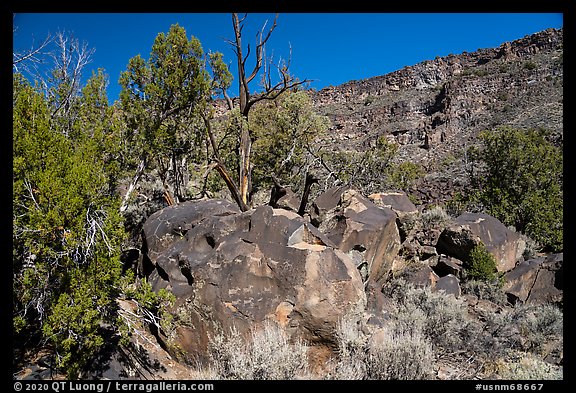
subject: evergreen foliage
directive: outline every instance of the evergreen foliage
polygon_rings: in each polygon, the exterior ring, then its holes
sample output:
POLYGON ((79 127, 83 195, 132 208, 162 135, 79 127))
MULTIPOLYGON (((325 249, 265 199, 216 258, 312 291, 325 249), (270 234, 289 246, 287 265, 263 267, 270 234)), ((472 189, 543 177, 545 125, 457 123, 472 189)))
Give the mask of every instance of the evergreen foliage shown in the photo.
POLYGON ((150 55, 147 61, 138 55, 130 59, 126 70, 121 74, 120 81, 122 88, 120 95, 121 107, 124 114, 128 132, 125 139, 130 142, 134 169, 142 161, 144 169, 155 169, 162 182, 164 190, 168 192, 167 199, 170 204, 174 196, 176 201, 186 199, 185 187, 186 183, 182 176, 182 171, 187 171, 186 162, 189 158, 197 159, 202 152, 203 128, 199 127, 200 122, 199 113, 205 110, 206 99, 210 94, 210 77, 207 70, 202 47, 199 40, 195 37, 187 38, 185 29, 176 24, 171 26, 168 34, 160 33, 154 41, 150 55))
MULTIPOLYGON (((321 140, 328 136, 329 118, 316 114, 309 94, 298 88, 302 83, 281 69, 285 81, 260 96, 254 94, 243 109, 234 107, 226 93, 233 79, 221 53, 205 53, 198 38, 188 37, 184 28, 173 24, 167 33, 158 33, 147 60, 139 55, 130 59, 119 81, 122 87, 119 105, 109 105, 106 92, 109 77, 100 69, 82 86, 79 75, 69 73, 62 67, 53 70, 49 87, 41 81, 28 82, 20 73, 13 73, 13 280, 12 315, 15 346, 22 353, 26 345, 47 347, 54 356, 55 365, 70 378, 80 378, 113 337, 130 334, 131 325, 119 312, 118 298, 130 298, 137 306, 140 320, 166 332, 174 328, 173 317, 165 311, 174 305, 175 295, 164 289, 155 292, 149 282, 123 266, 120 257, 131 231, 134 237, 149 214, 167 204, 219 194, 232 182, 224 180, 227 169, 240 174, 242 131, 249 131, 250 190, 269 189, 274 181, 298 191, 308 171, 320 170, 337 183, 348 183, 365 194, 392 188, 407 191, 425 172, 413 162, 395 163, 399 147, 382 135, 369 141, 364 152, 327 151, 321 140), (230 109, 225 116, 216 116, 218 95, 222 93, 230 109), (133 187, 124 195, 119 191, 129 183, 133 187)), ((472 193, 454 203, 460 208, 473 204, 552 251, 563 250, 563 153, 545 130, 521 130, 505 127, 480 134, 481 147, 469 150, 472 193)), ((462 350, 478 332, 465 315, 462 301, 422 289, 410 288, 388 293, 395 303, 393 329, 378 348, 368 349, 366 338, 356 331, 345 336, 341 325, 338 346, 344 361, 336 368, 345 375, 382 379, 414 379, 432 376, 433 354, 449 355, 462 350)), ((281 332, 270 327, 254 333, 248 346, 234 333, 211 338, 210 347, 222 378, 282 379, 306 372, 307 349, 302 342, 290 343, 281 332)), ((482 244, 472 250, 464 266, 470 290, 492 298, 502 295, 486 285, 496 282, 496 261, 482 244)), ((516 319, 526 335, 524 344, 534 351, 550 336, 560 336, 561 312, 550 308, 516 319)), ((425 229, 449 219, 445 211, 437 206, 421 214, 425 229)), ((368 96, 365 106, 374 101, 368 96)))
POLYGON ((70 377, 75 377, 104 344, 103 326, 116 326, 115 300, 119 291, 118 283, 121 275, 120 248, 124 237, 123 220, 118 211, 119 199, 113 192, 117 167, 112 150, 106 151, 116 137, 105 95, 102 73, 97 73, 90 79, 79 97, 69 129, 63 130, 62 124, 51 117, 49 104, 42 94, 18 75, 14 76, 13 97, 13 316, 15 334, 36 336, 42 331, 42 341, 52 347, 57 355, 57 366, 62 367, 70 377))
POLYGON ((265 102, 260 105, 255 106, 250 118, 250 126, 254 139, 252 147, 254 152, 253 161, 254 165, 253 176, 254 187, 260 189, 269 189, 273 184, 271 176, 275 176, 283 185, 288 185, 295 189, 303 180, 303 176, 312 164, 313 158, 312 154, 314 141, 322 139, 329 125, 328 118, 317 115, 314 111, 311 99, 305 91, 287 92, 274 102, 265 102))
POLYGON ((408 192, 415 181, 424 176, 424 169, 419 165, 409 161, 398 163, 394 162, 398 152, 398 145, 388 140, 384 134, 374 140, 371 145, 366 151, 360 152, 339 150, 327 152, 321 156, 331 173, 339 182, 350 185, 366 195, 386 189, 395 189, 408 192))
POLYGON ((561 251, 563 247, 563 151, 562 146, 556 146, 551 140, 551 135, 546 130, 540 129, 521 130, 508 127, 501 127, 491 132, 487 131, 480 133, 481 147, 470 149, 469 154, 473 163, 471 174, 471 183, 474 189, 470 200, 481 204, 487 213, 497 218, 507 226, 514 226, 517 231, 526 234, 540 244, 553 251, 561 251))
POLYGON ((465 263, 466 275, 468 279, 490 282, 497 279, 497 263, 494 257, 486 248, 484 244, 480 243, 473 248, 470 252, 468 259, 465 263))
MULTIPOLYGON (((120 78, 122 90, 118 105, 109 105, 106 93, 108 78, 102 69, 95 72, 82 87, 77 74, 72 82, 59 67, 54 70, 49 92, 41 83, 33 85, 17 72, 13 75, 13 328, 20 353, 29 345, 46 347, 55 354, 55 366, 72 378, 78 378, 109 341, 110 335, 130 334, 130 325, 118 310, 117 298, 130 298, 137 304, 142 320, 161 329, 170 329, 170 318, 164 311, 173 301, 173 296, 165 291, 154 293, 148 283, 135 277, 121 263, 122 248, 129 242, 127 229, 134 235, 152 207, 163 207, 156 202, 158 188, 168 203, 190 198, 186 191, 190 181, 203 177, 203 197, 209 188, 218 192, 224 184, 209 175, 212 155, 206 148, 208 142, 207 121, 215 126, 214 134, 218 139, 215 153, 228 162, 237 162, 238 118, 230 117, 227 123, 213 122, 213 101, 218 91, 229 88, 232 77, 220 53, 204 54, 200 42, 194 37, 188 39, 184 28, 173 24, 167 34, 158 33, 148 60, 138 56, 131 59, 120 78), (131 195, 118 192, 130 181, 135 185, 143 179, 149 182, 131 195), (153 183, 152 196, 142 195, 150 190, 150 179, 153 183), (142 196, 148 204, 138 202, 142 196)), ((264 101, 254 113, 255 141, 254 164, 263 168, 256 177, 259 187, 269 185, 271 173, 287 183, 295 182, 307 160, 311 143, 327 126, 327 121, 313 113, 311 100, 304 92, 288 91, 275 100, 264 101)))

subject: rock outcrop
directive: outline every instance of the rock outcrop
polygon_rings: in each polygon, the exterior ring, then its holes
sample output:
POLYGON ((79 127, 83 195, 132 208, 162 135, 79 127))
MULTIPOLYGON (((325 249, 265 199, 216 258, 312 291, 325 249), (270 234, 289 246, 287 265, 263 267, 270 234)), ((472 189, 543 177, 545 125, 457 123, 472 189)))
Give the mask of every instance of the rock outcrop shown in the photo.
MULTIPOLYGON (((408 162, 420 164, 428 174, 411 186, 410 195, 419 201, 417 208, 404 193, 393 191, 375 193, 367 197, 346 186, 329 188, 310 204, 310 210, 299 216, 300 197, 288 188, 273 197, 263 189, 252 210, 241 212, 234 203, 221 199, 185 202, 159 210, 145 221, 138 273, 149 280, 154 291, 165 289, 174 294, 177 302, 168 310, 171 317, 151 329, 170 356, 152 341, 151 331, 144 332, 144 319, 132 327, 140 331, 131 337, 130 353, 120 346, 111 359, 108 370, 89 374, 91 378, 133 379, 146 378, 184 379, 193 377, 183 359, 192 364, 205 359, 210 338, 234 328, 245 335, 271 321, 294 339, 303 339, 318 359, 326 360, 336 353, 335 327, 343 317, 350 318, 359 326, 385 330, 394 317, 392 299, 383 292, 383 284, 399 275, 417 287, 428 287, 465 302, 474 321, 496 321, 518 303, 563 305, 563 253, 522 260, 523 240, 489 214, 465 213, 455 219, 423 225, 421 214, 427 206, 448 201, 467 181, 466 150, 475 144, 478 132, 504 125, 522 128, 544 127, 553 131, 560 144, 563 137, 563 30, 549 29, 494 48, 440 57, 384 75, 311 92, 315 111, 330 118, 332 125, 322 147, 325 151, 362 152, 372 148, 376 139, 382 136, 399 148, 393 163, 408 162), (508 303, 479 290, 478 294, 467 293, 459 281, 466 277, 464 263, 473 247, 481 242, 496 259, 498 271, 502 273, 508 303)), ((134 300, 121 299, 117 310, 122 315, 137 318, 139 309, 134 300)), ((33 366, 24 378, 51 379, 51 369, 33 366)), ((516 326, 508 325, 497 339, 521 335, 516 326)), ((224 101, 216 103, 216 117, 228 115, 224 101)), ((45 357, 38 363, 49 364, 45 357)))
POLYGON ((345 314, 360 317, 366 302, 364 288, 359 272, 350 257, 336 247, 331 240, 294 212, 262 206, 241 214, 225 200, 191 202, 166 208, 150 217, 144 228, 148 261, 154 268, 149 278, 155 291, 165 287, 176 295, 177 301, 172 311, 176 317, 171 328, 161 333, 166 347, 175 355, 189 359, 204 359, 210 338, 234 328, 244 335, 266 321, 273 321, 283 328, 293 338, 301 338, 313 344, 329 347, 335 345, 334 329, 336 324, 345 314), (174 218, 181 213, 189 219, 185 222, 174 218))
POLYGON ((526 245, 524 241, 520 238, 519 234, 505 227, 500 221, 493 217, 482 213, 464 213, 458 217, 452 225, 444 230, 440 236, 436 247, 439 252, 459 259, 463 261, 467 260, 470 252, 473 248, 481 243, 485 245, 487 250, 496 258, 498 272, 506 272, 513 269, 522 256, 526 245))
POLYGON ((510 271, 504 276, 505 283, 504 290, 511 302, 515 304, 517 302, 535 304, 544 304, 548 303, 557 304, 562 304, 563 300, 563 253, 558 253, 523 261, 510 271))
POLYGON ((378 206, 392 209, 399 217, 401 216, 418 213, 418 209, 408 197, 405 192, 401 191, 391 191, 387 192, 374 193, 367 197, 372 201, 378 206))
POLYGON ((419 63, 385 75, 353 81, 337 86, 328 87, 312 93, 316 111, 329 117, 332 123, 328 138, 333 148, 346 151, 364 151, 372 147, 372 143, 378 136, 384 136, 399 147, 397 162, 408 161, 420 164, 426 169, 428 176, 412 186, 411 192, 425 204, 440 203, 449 199, 467 182, 463 152, 474 143, 478 133, 502 125, 523 128, 541 127, 554 131, 561 139, 563 132, 563 30, 549 29, 514 41, 504 43, 499 47, 448 55, 419 63))
POLYGON ((323 212, 314 216, 319 229, 344 253, 359 254, 367 266, 368 279, 379 282, 387 278, 388 274, 393 270, 396 257, 400 248, 400 237, 396 223, 397 214, 389 207, 378 207, 370 200, 354 190, 340 187, 328 190, 317 199, 313 206, 314 212, 323 212))
MULTIPOLYGON (((498 272, 504 273, 504 288, 511 303, 562 303, 562 254, 522 261, 525 244, 520 236, 489 215, 468 213, 438 225, 423 225, 420 214, 427 206, 448 201, 467 181, 465 150, 476 143, 477 132, 502 125, 550 128, 561 141, 563 132, 563 30, 550 29, 494 48, 436 58, 389 74, 311 92, 316 112, 328 116, 333 124, 324 143, 328 151, 360 152, 371 148, 380 135, 399 147, 395 162, 409 161, 421 165, 428 174, 408 190, 419 202, 417 208, 405 194, 392 191, 364 196, 346 186, 332 187, 320 194, 300 217, 298 195, 288 191, 267 204, 265 194, 262 205, 243 213, 224 200, 187 203, 164 209, 149 218, 144 228, 145 244, 141 269, 156 289, 165 288, 176 294, 173 325, 158 334, 173 354, 192 360, 203 357, 210 337, 234 327, 244 333, 271 320, 294 338, 303 338, 321 352, 335 349, 334 326, 347 313, 381 327, 387 322, 387 298, 381 290, 384 283, 409 265, 414 269, 404 276, 413 284, 469 300, 459 286, 471 248, 482 242, 497 261, 498 272)), ((469 307, 489 313, 504 306, 479 298, 469 307)), ((226 116, 224 106, 216 110, 218 116, 226 116)))

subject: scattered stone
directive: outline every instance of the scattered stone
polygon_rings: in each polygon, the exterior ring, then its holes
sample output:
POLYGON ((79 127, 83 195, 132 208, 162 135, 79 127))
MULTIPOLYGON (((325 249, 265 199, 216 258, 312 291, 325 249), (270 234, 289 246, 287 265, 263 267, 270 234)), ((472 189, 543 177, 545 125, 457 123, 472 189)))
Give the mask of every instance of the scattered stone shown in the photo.
POLYGON ((358 320, 365 307, 366 297, 360 274, 350 257, 335 247, 331 240, 294 212, 264 205, 241 214, 214 202, 198 201, 189 204, 186 209, 169 207, 148 219, 144 233, 148 243, 147 255, 155 269, 148 277, 155 291, 165 287, 176 295, 177 300, 171 312, 176 317, 172 324, 159 333, 165 346, 173 356, 189 360, 206 358, 206 352, 210 338, 235 327, 241 334, 246 334, 252 329, 268 320, 274 321, 293 338, 301 338, 312 344, 334 347, 335 341, 335 325, 345 315, 357 315, 358 320), (171 236, 173 224, 164 220, 174 220, 174 209, 185 211, 195 221, 182 223, 187 230, 183 236, 171 236), (171 234, 167 239, 164 233, 171 234))
POLYGON ((413 267, 403 272, 402 276, 407 282, 412 284, 417 287, 434 287, 439 279, 438 275, 428 265, 424 264, 420 264, 419 266, 413 267))
POLYGON ((347 253, 354 249, 362 253, 367 264, 369 280, 380 282, 386 279, 391 271, 396 257, 400 248, 400 239, 396 222, 396 215, 391 209, 378 207, 368 199, 354 190, 332 189, 321 195, 314 204, 316 211, 323 211, 318 217, 323 217, 323 221, 319 223, 318 229, 328 237, 342 252, 347 253), (335 195, 341 195, 337 200, 335 195))
POLYGON ((411 214, 418 213, 418 209, 416 207, 408 197, 405 192, 393 191, 389 191, 387 192, 382 192, 369 195, 368 198, 374 202, 377 206, 382 207, 390 208, 399 216, 407 214, 411 214))
POLYGON ((445 255, 440 255, 437 260, 435 265, 431 268, 441 277, 451 274, 457 277, 461 277, 462 268, 463 262, 456 258, 445 255))

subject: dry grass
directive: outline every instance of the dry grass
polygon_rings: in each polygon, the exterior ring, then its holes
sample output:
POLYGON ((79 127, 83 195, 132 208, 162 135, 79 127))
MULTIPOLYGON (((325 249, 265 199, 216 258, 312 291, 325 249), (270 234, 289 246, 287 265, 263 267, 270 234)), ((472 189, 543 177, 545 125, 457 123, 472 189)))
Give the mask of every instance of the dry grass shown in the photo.
POLYGON ((232 329, 227 335, 221 334, 214 337, 210 340, 209 352, 212 362, 212 367, 216 379, 278 380, 299 378, 307 373, 307 348, 302 342, 290 343, 286 334, 275 325, 266 323, 263 328, 252 332, 248 340, 244 340, 236 329, 232 329))
POLYGON ((211 379, 317 379, 322 378, 336 380, 404 380, 435 379, 438 366, 449 364, 451 375, 464 379, 491 377, 505 379, 562 379, 562 367, 546 363, 543 359, 547 356, 561 356, 563 339, 563 313, 557 307, 548 305, 534 306, 523 305, 504 309, 481 320, 472 317, 468 312, 468 306, 464 299, 414 286, 401 279, 389 281, 382 291, 392 300, 391 317, 383 328, 361 329, 357 317, 343 317, 335 328, 337 347, 336 355, 328 362, 326 375, 315 375, 310 371, 306 345, 301 342, 290 342, 283 331, 273 324, 268 324, 244 338, 235 330, 213 337, 210 343, 211 368, 204 372, 211 379))
POLYGON ((329 379, 348 380, 368 379, 385 380, 408 380, 429 379, 433 374, 433 365, 434 357, 431 344, 420 332, 406 331, 397 326, 391 326, 390 329, 381 330, 376 334, 369 336, 361 332, 356 323, 349 319, 345 318, 340 321, 336 332, 338 339, 339 347, 338 360, 332 365, 329 379))
POLYGON ((508 380, 563 380, 563 367, 550 364, 531 354, 521 352, 523 353, 518 353, 515 359, 503 361, 501 359, 498 363, 498 369, 496 374, 498 378, 508 380))

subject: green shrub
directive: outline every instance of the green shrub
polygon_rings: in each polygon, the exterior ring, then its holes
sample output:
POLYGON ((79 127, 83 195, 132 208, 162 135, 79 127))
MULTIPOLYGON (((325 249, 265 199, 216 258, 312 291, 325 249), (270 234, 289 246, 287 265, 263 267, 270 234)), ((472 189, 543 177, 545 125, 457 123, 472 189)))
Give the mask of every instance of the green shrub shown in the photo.
POLYGON ((464 265, 467 279, 474 280, 478 280, 490 282, 497 279, 497 263, 493 255, 489 252, 487 250, 484 244, 480 243, 473 248, 470 253, 467 260, 464 265))
POLYGON ((13 306, 14 333, 41 339, 54 349, 55 367, 66 373, 69 378, 76 378, 106 344, 105 337, 118 326, 116 298, 119 294, 119 283, 121 276, 120 247, 125 238, 122 218, 119 213, 119 197, 113 193, 117 172, 111 148, 118 140, 111 117, 111 110, 99 108, 105 94, 102 74, 98 73, 91 78, 79 97, 74 97, 69 121, 64 122, 50 114, 54 109, 44 95, 18 77, 14 77, 13 106, 13 306))
POLYGON ((156 292, 154 292, 150 283, 144 278, 135 284, 131 271, 124 281, 123 293, 125 297, 132 299, 138 307, 138 313, 142 322, 155 325, 157 328, 161 329, 167 334, 172 328, 172 323, 174 318, 169 309, 174 305, 176 300, 175 295, 163 288, 156 292))
POLYGON ((375 97, 371 95, 368 95, 364 100, 364 105, 367 106, 371 104, 375 101, 375 97))
MULTIPOLYGON (((325 137, 330 122, 327 117, 319 115, 315 112, 311 98, 306 91, 288 92, 273 102, 262 102, 254 106, 250 116, 249 126, 254 140, 252 147, 252 161, 254 168, 252 175, 252 181, 255 189, 269 189, 273 184, 271 175, 275 176, 280 183, 291 188, 296 191, 302 182, 307 169, 310 167, 312 158, 310 154, 312 147, 325 137)), ((236 139, 231 149, 235 151, 236 139)))
POLYGON ((424 176, 425 172, 421 166, 412 162, 406 161, 396 165, 391 165, 388 170, 388 183, 391 188, 406 191, 413 185, 416 180, 424 176))
POLYGON ((363 152, 336 150, 329 152, 321 157, 334 176, 341 183, 348 184, 362 193, 366 195, 386 189, 391 187, 391 182, 395 182, 399 186, 404 186, 411 183, 415 178, 417 172, 415 164, 408 164, 396 170, 395 179, 394 181, 390 176, 393 170, 392 161, 397 154, 398 150, 398 145, 388 140, 385 135, 380 135, 374 142, 374 146, 363 152), (407 169, 407 172, 401 172, 402 168, 407 169))
POLYGON ((467 196, 469 202, 483 206, 484 211, 498 219, 507 226, 514 226, 517 232, 524 233, 548 250, 558 252, 563 249, 563 148, 553 143, 551 133, 542 129, 521 130, 508 127, 502 127, 490 132, 486 130, 480 134, 481 148, 470 149, 468 153, 471 162, 470 175, 471 192, 467 196))

